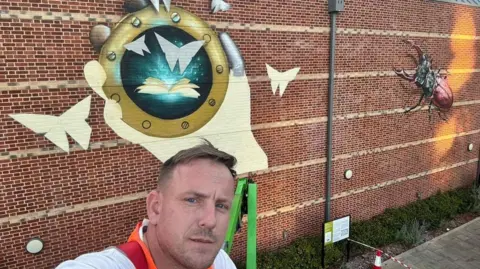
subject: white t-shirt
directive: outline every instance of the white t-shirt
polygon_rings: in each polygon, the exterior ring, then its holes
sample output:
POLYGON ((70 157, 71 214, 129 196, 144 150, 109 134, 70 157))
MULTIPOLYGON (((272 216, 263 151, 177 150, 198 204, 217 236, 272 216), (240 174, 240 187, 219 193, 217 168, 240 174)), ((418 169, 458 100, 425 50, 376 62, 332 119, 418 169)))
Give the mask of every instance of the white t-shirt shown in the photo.
MULTIPOLYGON (((135 267, 131 261, 120 251, 114 247, 110 247, 100 252, 95 252, 82 255, 73 260, 64 261, 54 269, 135 269, 135 267)), ((226 252, 221 248, 214 261, 214 269, 236 269, 235 265, 226 252)), ((143 242, 143 229, 140 228, 139 235, 143 242)), ((148 225, 148 220, 143 220, 143 226, 148 225)))

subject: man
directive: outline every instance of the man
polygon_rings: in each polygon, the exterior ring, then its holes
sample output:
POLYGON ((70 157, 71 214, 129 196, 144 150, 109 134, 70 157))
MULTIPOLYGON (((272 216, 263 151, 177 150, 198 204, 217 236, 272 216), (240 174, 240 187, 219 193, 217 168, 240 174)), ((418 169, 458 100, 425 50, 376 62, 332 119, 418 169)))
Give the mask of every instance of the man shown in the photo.
POLYGON ((148 194, 146 201, 148 219, 138 224, 126 244, 101 251, 82 255, 74 260, 66 261, 60 264, 56 269, 141 269, 235 269, 236 267, 225 251, 221 249, 229 223, 230 209, 234 196, 234 183, 236 158, 213 147, 209 142, 191 148, 180 151, 163 164, 158 180, 157 188, 148 194))

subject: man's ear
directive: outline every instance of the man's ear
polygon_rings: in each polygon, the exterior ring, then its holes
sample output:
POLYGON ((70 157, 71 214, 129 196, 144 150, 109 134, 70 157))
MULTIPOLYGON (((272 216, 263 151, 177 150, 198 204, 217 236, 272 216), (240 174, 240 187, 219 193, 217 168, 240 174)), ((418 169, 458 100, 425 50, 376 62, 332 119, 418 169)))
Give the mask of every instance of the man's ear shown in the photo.
POLYGON ((146 199, 147 209, 147 213, 149 221, 150 224, 156 225, 158 221, 160 213, 161 213, 161 208, 163 196, 162 192, 158 190, 153 190, 148 194, 146 199))

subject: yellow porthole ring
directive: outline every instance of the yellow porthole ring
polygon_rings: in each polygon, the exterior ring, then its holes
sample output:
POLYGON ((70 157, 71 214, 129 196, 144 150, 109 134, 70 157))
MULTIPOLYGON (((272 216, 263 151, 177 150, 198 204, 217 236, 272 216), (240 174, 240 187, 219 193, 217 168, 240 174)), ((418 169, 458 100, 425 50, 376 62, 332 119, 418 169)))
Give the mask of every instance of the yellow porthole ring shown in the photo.
POLYGON ((208 24, 195 15, 173 5, 168 13, 162 5, 158 13, 151 5, 139 11, 129 14, 116 25, 111 35, 102 48, 99 61, 105 70, 107 77, 103 90, 110 99, 115 95, 115 100, 120 99, 119 103, 122 109, 122 120, 135 129, 147 135, 164 138, 181 137, 192 133, 203 127, 215 116, 223 102, 227 91, 229 79, 229 68, 228 61, 216 32, 212 30, 208 24), (206 101, 193 113, 185 117, 174 119, 163 119, 150 115, 138 107, 128 96, 123 86, 120 67, 122 58, 126 50, 123 45, 130 43, 139 35, 148 29, 166 25, 179 28, 187 33, 197 40, 205 40, 204 48, 209 58, 212 69, 212 87, 206 101))

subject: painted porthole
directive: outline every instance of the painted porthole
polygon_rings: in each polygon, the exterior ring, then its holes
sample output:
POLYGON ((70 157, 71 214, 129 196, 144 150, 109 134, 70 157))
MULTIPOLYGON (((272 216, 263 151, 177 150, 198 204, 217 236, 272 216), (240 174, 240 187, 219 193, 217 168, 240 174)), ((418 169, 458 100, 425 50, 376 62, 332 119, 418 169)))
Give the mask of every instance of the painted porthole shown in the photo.
POLYGON ((123 18, 112 31, 111 35, 104 45, 100 54, 100 62, 107 73, 107 80, 103 88, 108 96, 119 96, 123 119, 130 126, 147 135, 166 138, 179 137, 195 132, 206 124, 215 116, 223 102, 228 86, 229 72, 218 72, 219 67, 225 70, 229 68, 227 59, 217 35, 208 24, 196 16, 180 8, 172 7, 169 12, 162 9, 157 12, 151 5, 137 12, 132 13, 123 18), (142 44, 133 49, 127 49, 124 45, 138 42, 142 44), (188 53, 192 54, 187 61, 182 57, 188 53), (196 49, 190 49, 193 43, 200 44, 196 49), (149 128, 145 128, 145 122, 149 122, 149 128), (178 54, 170 53, 177 50, 178 54))

